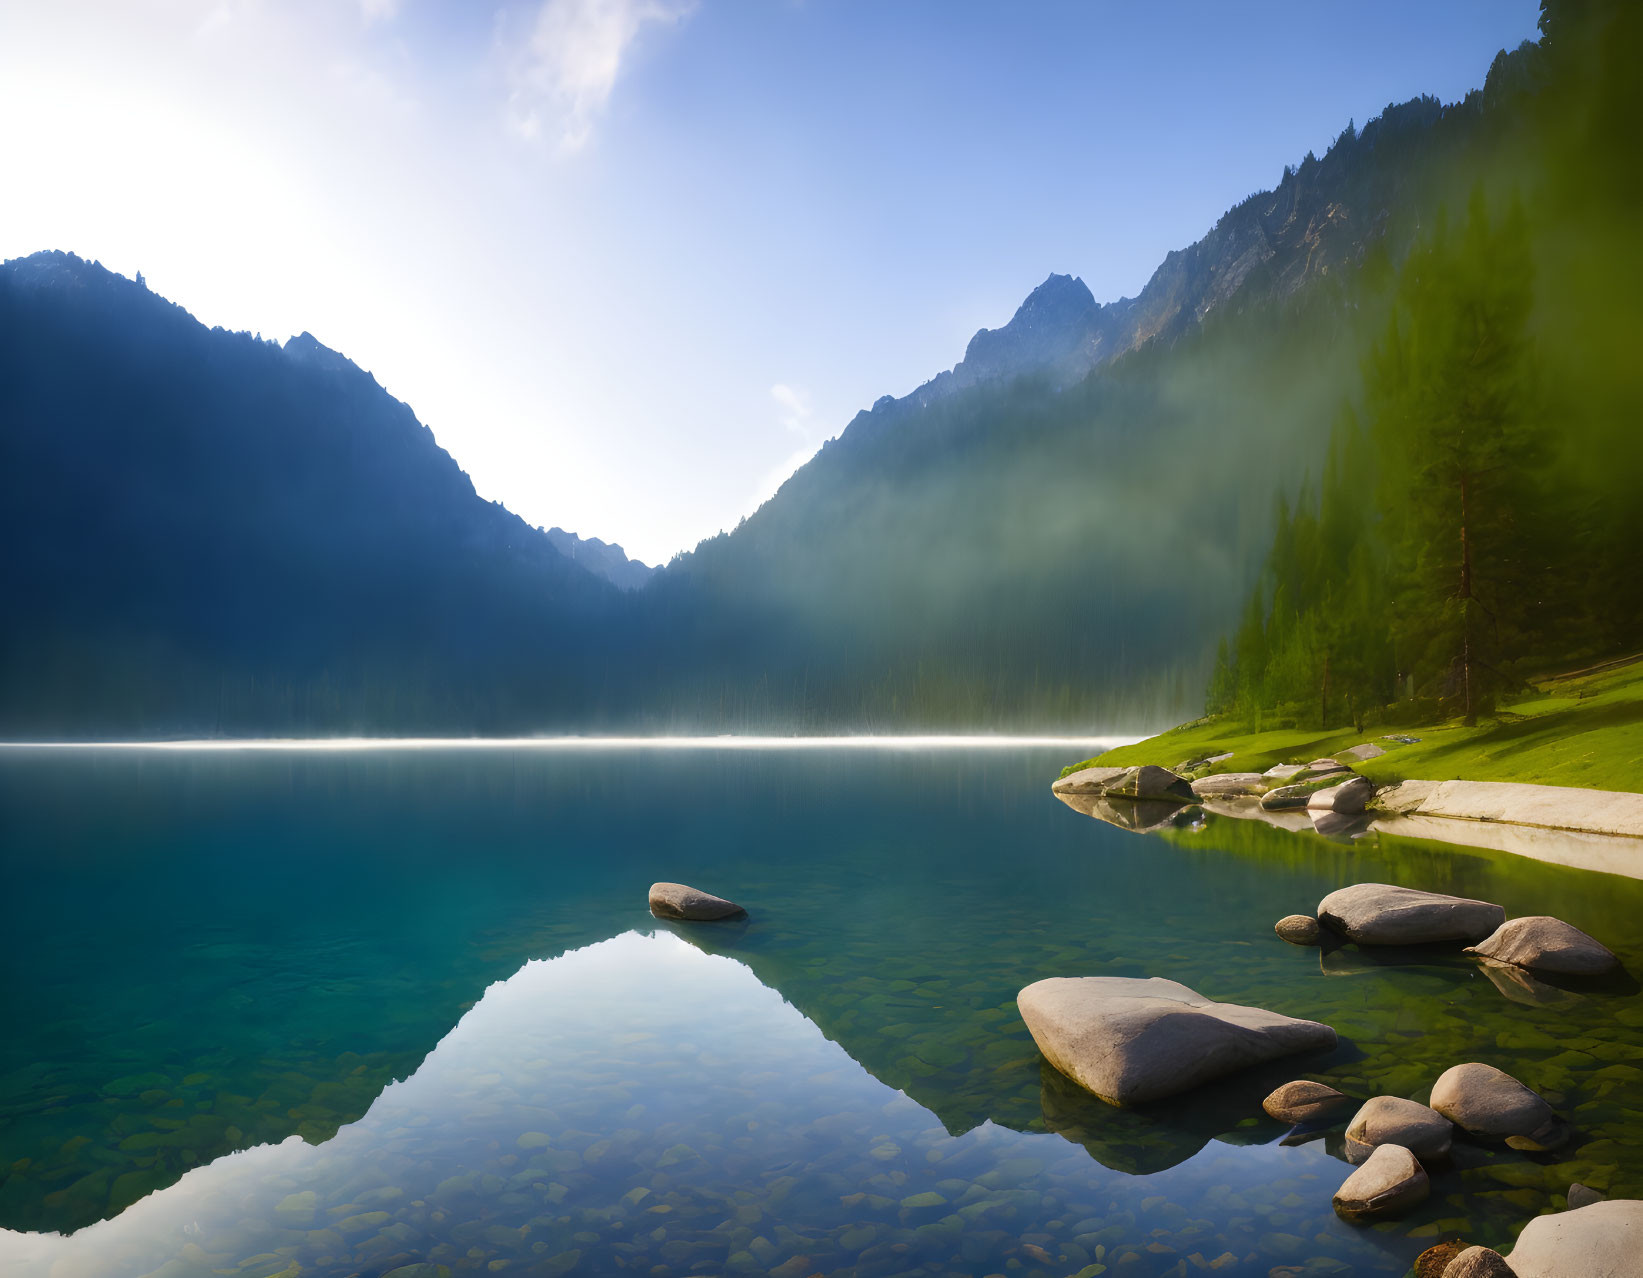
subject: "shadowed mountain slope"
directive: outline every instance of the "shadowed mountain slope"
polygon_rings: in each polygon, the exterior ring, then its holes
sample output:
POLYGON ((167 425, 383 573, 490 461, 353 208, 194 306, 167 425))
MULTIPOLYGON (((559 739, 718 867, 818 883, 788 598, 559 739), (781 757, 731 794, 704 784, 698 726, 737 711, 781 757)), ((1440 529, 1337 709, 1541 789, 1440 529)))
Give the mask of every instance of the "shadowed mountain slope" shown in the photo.
POLYGON ((0 711, 10 732, 201 731, 524 726, 513 706, 530 706, 530 720, 588 711, 587 665, 617 599, 615 589, 557 551, 547 536, 475 493, 472 483, 412 412, 346 359, 305 333, 280 346, 246 334, 211 330, 142 286, 65 253, 44 253, 0 267, 0 526, 7 549, 0 572, 9 620, 0 633, 0 711))

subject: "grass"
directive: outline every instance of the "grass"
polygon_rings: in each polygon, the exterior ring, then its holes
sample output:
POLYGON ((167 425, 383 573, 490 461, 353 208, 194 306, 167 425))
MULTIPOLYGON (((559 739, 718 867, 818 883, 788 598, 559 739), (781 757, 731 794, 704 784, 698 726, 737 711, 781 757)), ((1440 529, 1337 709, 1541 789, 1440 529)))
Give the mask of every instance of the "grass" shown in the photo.
POLYGON ((1230 752, 1232 757, 1212 765, 1209 771, 1262 771, 1276 763, 1306 762, 1369 740, 1383 747, 1387 754, 1354 766, 1377 783, 1403 779, 1512 781, 1626 791, 1643 791, 1643 657, 1538 683, 1533 694, 1499 709, 1495 716, 1469 728, 1457 721, 1413 728, 1372 728, 1361 734, 1348 727, 1326 730, 1287 729, 1253 732, 1227 720, 1200 720, 1072 766, 1068 772, 1094 765, 1109 766, 1150 763, 1173 767, 1184 761, 1230 752), (1407 746, 1382 738, 1388 732, 1421 738, 1407 746))

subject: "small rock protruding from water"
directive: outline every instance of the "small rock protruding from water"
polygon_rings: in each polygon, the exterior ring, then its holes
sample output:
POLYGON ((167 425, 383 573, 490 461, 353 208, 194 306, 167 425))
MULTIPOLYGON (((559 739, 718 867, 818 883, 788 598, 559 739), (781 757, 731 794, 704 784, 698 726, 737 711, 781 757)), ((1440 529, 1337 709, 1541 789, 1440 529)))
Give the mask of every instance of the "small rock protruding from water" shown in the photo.
POLYGON ((1316 918, 1308 915, 1294 914, 1280 919, 1274 926, 1275 933, 1285 941, 1298 946, 1317 946, 1322 944, 1323 938, 1322 930, 1316 918))
POLYGON ((1057 779, 1051 786, 1052 792, 1059 794, 1087 794, 1100 795, 1105 794, 1109 785, 1123 776, 1129 769, 1112 767, 1091 767, 1080 769, 1057 779))
POLYGON ((1304 765, 1290 764, 1277 764, 1267 769, 1263 775, 1273 781, 1287 781, 1305 770, 1304 765))
POLYGON ((1348 1177, 1334 1196, 1333 1205, 1338 1214, 1350 1221, 1367 1221, 1399 1214, 1424 1201, 1431 1186, 1426 1172, 1410 1149, 1388 1142, 1377 1147, 1365 1162, 1348 1177))
POLYGON ((1503 924, 1506 911, 1496 904, 1381 883, 1362 883, 1334 891, 1323 898, 1316 913, 1319 921, 1355 943, 1373 945, 1413 945, 1455 941, 1478 942, 1503 924))
POLYGON ((731 901, 683 884, 668 882, 657 882, 649 888, 649 906, 652 914, 659 918, 688 921, 712 921, 730 918, 745 914, 743 907, 731 901))
POLYGON ((1431 1108, 1468 1132, 1494 1138, 1528 1137, 1544 1148, 1557 1139, 1561 1125, 1549 1102, 1506 1072, 1485 1063, 1473 1062, 1453 1066, 1439 1077, 1431 1093, 1431 1108))
POLYGON ((1503 1257, 1492 1249, 1481 1246, 1471 1246, 1460 1252, 1442 1271, 1443 1278, 1515 1278, 1514 1272, 1503 1257))
POLYGON ((1567 1204, 1569 1209, 1577 1209, 1591 1204, 1595 1202, 1608 1201, 1606 1195, 1579 1182, 1572 1182, 1567 1193, 1567 1204))
POLYGON ((1336 1110, 1351 1098, 1326 1084, 1309 1080, 1295 1080, 1281 1086, 1268 1095, 1262 1103, 1263 1110, 1273 1119, 1294 1124, 1315 1122, 1336 1110))
POLYGON ((1596 1202, 1574 1210, 1538 1216, 1527 1223, 1506 1260, 1516 1278, 1591 1278, 1596 1275, 1635 1276, 1643 1272, 1643 1200, 1614 1199, 1596 1202))
POLYGON ((1525 916, 1505 922, 1490 935, 1466 952, 1532 970, 1565 975, 1605 975, 1620 966, 1617 956, 1592 936, 1552 916, 1525 916))
POLYGON ((1194 801, 1196 797, 1189 782, 1173 771, 1156 765, 1145 765, 1129 769, 1109 784, 1106 792, 1108 796, 1144 800, 1170 800, 1189 803, 1194 801))
POLYGON ((1450 1120, 1429 1107, 1410 1100, 1391 1096, 1377 1096, 1364 1103, 1346 1130, 1347 1155, 1353 1162, 1360 1162, 1375 1149, 1383 1145, 1398 1145, 1424 1161, 1448 1156, 1452 1145, 1453 1129, 1450 1120))

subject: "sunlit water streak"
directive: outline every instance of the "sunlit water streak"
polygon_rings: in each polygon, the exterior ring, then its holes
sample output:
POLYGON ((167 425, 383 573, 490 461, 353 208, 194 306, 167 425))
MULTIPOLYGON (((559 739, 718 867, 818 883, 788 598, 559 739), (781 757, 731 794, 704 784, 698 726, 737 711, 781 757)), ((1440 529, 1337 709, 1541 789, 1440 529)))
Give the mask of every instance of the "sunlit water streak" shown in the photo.
POLYGON ((721 736, 597 736, 441 738, 427 737, 268 738, 125 741, 88 741, 0 742, 0 750, 305 751, 454 750, 782 750, 801 749, 946 750, 1061 748, 1106 750, 1144 739, 1134 735, 1069 736, 951 735, 721 736))

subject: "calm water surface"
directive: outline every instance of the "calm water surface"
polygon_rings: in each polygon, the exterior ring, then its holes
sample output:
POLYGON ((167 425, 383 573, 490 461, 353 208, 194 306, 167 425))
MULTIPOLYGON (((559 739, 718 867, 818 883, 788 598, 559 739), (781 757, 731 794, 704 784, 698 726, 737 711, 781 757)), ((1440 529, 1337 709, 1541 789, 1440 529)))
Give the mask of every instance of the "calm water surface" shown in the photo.
POLYGON ((1456 953, 1331 954, 1285 946, 1270 924, 1347 882, 1382 880, 1494 899, 1513 913, 1554 913, 1593 933, 1643 972, 1643 882, 1389 838, 1347 846, 1236 821, 1163 837, 1134 835, 1079 816, 1047 792, 1066 751, 11 754, 0 760, 0 918, 7 944, 0 1043, 0 1268, 9 1275, 381 1275, 414 1263, 461 1273, 816 1274, 1402 1274, 1418 1250, 1454 1233, 1502 1246, 1577 1179, 1616 1195, 1643 1193, 1643 1006, 1631 979, 1578 990, 1499 983, 1456 953), (1045 1069, 1013 1006, 1016 990, 1041 976, 1151 975, 1335 1025, 1343 1040, 1332 1056, 1295 1059, 1139 1112, 1105 1107, 1045 1069), (1577 1133, 1555 1156, 1461 1142, 1424 1208, 1396 1223, 1356 1229, 1335 1219, 1329 1199, 1347 1173, 1337 1129, 1295 1145, 1258 1108, 1265 1091, 1291 1076, 1424 1099, 1438 1072, 1465 1059, 1499 1064, 1551 1098, 1577 1133), (740 925, 664 925, 648 916, 644 889, 664 877, 732 895, 752 912, 740 925))

